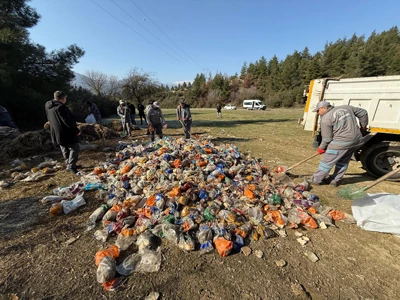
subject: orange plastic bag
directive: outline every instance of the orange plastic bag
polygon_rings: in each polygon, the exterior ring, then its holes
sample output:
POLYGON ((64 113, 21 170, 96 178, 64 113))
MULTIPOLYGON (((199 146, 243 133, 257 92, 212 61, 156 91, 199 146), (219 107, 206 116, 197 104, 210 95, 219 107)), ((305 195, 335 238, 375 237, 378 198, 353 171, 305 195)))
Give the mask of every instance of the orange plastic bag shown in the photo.
POLYGON ((155 195, 151 195, 147 200, 146 202, 146 206, 152 207, 154 206, 156 201, 156 197, 155 195))
POLYGON ((314 229, 318 228, 318 226, 315 220, 314 220, 311 216, 306 219, 301 221, 301 222, 305 227, 314 229))
POLYGON ((114 260, 119 257, 120 252, 118 247, 115 245, 112 246, 102 251, 98 251, 95 256, 95 263, 98 267, 101 261, 104 257, 112 257, 114 260))
POLYGON ((104 169, 97 167, 95 168, 94 168, 93 172, 94 174, 99 175, 106 172, 104 169))
POLYGON ((310 207, 308 210, 310 213, 315 214, 317 213, 316 209, 314 207, 310 207))
POLYGON ((134 228, 124 228, 126 229, 122 229, 120 233, 121 235, 126 237, 127 236, 134 236, 138 233, 136 233, 136 229, 134 228))
POLYGON ((197 163, 198 167, 203 167, 207 165, 207 162, 205 161, 200 161, 198 162, 197 163))
POLYGON ((244 238, 246 238, 247 234, 242 230, 238 228, 235 228, 235 234, 239 235, 244 238))
POLYGON ((221 237, 218 237, 214 242, 216 248, 219 254, 223 257, 224 257, 228 256, 231 251, 233 247, 233 245, 232 241, 229 241, 221 237))
POLYGON ((285 224, 285 220, 282 217, 282 215, 280 211, 278 210, 270 210, 264 217, 265 220, 267 221, 271 221, 276 225, 279 227, 283 228, 285 224))
POLYGON ((208 147, 204 149, 207 154, 212 154, 213 150, 212 152, 212 148, 208 148, 208 147))
POLYGON ((329 214, 335 221, 344 220, 345 218, 345 214, 342 212, 335 210, 331 210, 329 213, 329 214))
POLYGON ((114 204, 111 208, 110 210, 113 211, 117 212, 117 213, 121 211, 122 210, 122 206, 118 205, 119 204, 114 204))
POLYGON ((253 184, 249 184, 247 187, 247 189, 252 190, 250 191, 255 191, 256 190, 256 186, 253 184))
POLYGON ((168 197, 176 197, 181 195, 181 189, 178 187, 173 188, 171 191, 170 191, 168 195, 170 196, 168 197))
POLYGON ((180 159, 176 159, 173 163, 174 167, 177 168, 181 168, 182 167, 182 163, 180 159))
POLYGON ((116 170, 111 170, 109 171, 108 172, 109 175, 114 175, 116 172, 116 170))
POLYGON ((244 197, 245 196, 251 199, 254 199, 255 197, 254 193, 249 189, 245 189, 244 193, 244 197))
POLYGON ((123 167, 121 173, 124 174, 128 173, 131 169, 131 166, 127 165, 123 167))

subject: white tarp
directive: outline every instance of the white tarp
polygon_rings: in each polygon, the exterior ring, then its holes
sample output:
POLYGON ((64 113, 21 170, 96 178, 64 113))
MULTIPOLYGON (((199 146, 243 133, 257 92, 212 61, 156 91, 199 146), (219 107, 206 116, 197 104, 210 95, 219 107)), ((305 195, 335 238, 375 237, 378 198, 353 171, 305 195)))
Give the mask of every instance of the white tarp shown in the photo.
POLYGON ((390 233, 395 234, 400 234, 400 195, 396 195, 384 193, 378 194, 368 194, 365 198, 356 200, 353 202, 352 207, 353 216, 357 221, 357 225, 366 230, 390 233))

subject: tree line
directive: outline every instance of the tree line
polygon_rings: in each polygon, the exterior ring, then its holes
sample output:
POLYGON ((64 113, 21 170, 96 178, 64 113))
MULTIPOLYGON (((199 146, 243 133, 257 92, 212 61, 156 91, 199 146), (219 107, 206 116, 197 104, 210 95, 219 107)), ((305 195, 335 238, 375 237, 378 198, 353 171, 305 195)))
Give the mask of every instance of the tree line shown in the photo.
POLYGON ((244 99, 261 99, 270 107, 289 107, 301 104, 304 100, 303 91, 312 79, 326 77, 359 77, 400 74, 400 33, 397 26, 380 33, 374 32, 367 38, 355 34, 350 38, 339 39, 335 42, 327 42, 322 50, 312 55, 307 47, 301 51, 295 51, 282 60, 275 55, 268 60, 263 56, 255 62, 244 62, 239 73, 231 75, 220 72, 213 74, 198 73, 193 81, 171 86, 160 84, 153 73, 133 68, 123 79, 98 71, 86 71, 84 79, 84 88, 70 85, 74 77, 72 68, 84 54, 84 50, 76 45, 71 45, 63 49, 48 51, 41 45, 30 41, 28 29, 36 25, 40 18, 37 12, 27 4, 28 0, 1 0, 0 5, 0 103, 10 111, 19 127, 41 126, 45 121, 44 103, 49 100, 55 90, 65 90, 68 95, 68 104, 79 121, 83 121, 88 112, 84 109, 87 101, 96 102, 104 117, 114 114, 120 98, 135 104, 140 102, 145 104, 150 100, 160 101, 163 107, 175 107, 182 97, 193 107, 214 107, 218 104, 232 103, 240 106, 244 99))

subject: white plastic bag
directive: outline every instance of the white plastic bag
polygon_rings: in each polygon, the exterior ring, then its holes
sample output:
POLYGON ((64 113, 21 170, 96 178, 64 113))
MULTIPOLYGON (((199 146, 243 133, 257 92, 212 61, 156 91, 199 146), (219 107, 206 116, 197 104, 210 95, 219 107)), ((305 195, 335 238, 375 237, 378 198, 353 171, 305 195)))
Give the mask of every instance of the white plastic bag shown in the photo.
POLYGON ((161 251, 159 247, 156 251, 154 251, 147 249, 143 249, 137 253, 132 254, 127 257, 120 265, 117 265, 116 269, 118 273, 124 276, 128 276, 134 272, 155 272, 159 271, 161 264, 161 251))
POLYGON ((356 200, 353 202, 352 207, 353 216, 357 221, 357 225, 366 230, 390 233, 395 234, 400 234, 400 195, 396 195, 384 193, 378 194, 368 194, 365 198, 356 200))
POLYGON ((79 194, 71 201, 64 200, 60 201, 63 206, 63 210, 64 214, 67 214, 75 210, 81 206, 85 205, 86 203, 83 197, 83 193, 79 194))
POLYGON ((93 114, 90 114, 86 117, 85 122, 91 124, 97 123, 96 122, 96 120, 93 114))

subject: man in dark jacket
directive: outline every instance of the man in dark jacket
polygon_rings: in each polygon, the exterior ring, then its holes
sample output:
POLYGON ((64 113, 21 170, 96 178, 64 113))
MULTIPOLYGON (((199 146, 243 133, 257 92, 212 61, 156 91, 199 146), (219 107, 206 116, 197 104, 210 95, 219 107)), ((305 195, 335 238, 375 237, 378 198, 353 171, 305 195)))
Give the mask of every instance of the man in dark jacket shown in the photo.
POLYGON ((78 136, 80 133, 75 120, 72 114, 65 104, 68 96, 62 91, 56 91, 54 94, 54 99, 49 101, 45 105, 45 107, 47 118, 50 124, 51 135, 53 143, 60 146, 64 158, 66 163, 67 170, 75 174, 77 173, 77 168, 76 163, 79 156, 79 141, 78 136))
POLYGON ((143 118, 146 123, 147 124, 145 112, 145 108, 143 104, 141 103, 139 103, 138 106, 138 110, 141 123, 142 126, 143 124, 143 118))
POLYGON ((192 122, 192 119, 189 105, 185 104, 183 99, 182 99, 178 102, 180 103, 178 107, 176 112, 177 114, 177 118, 180 122, 184 130, 185 137, 186 139, 190 139, 190 134, 192 122))
POLYGON ((90 112, 95 118, 96 122, 100 124, 102 119, 100 111, 97 105, 96 104, 89 101, 87 101, 87 104, 89 108, 90 112))
POLYGON ((133 103, 129 103, 128 108, 129 106, 130 111, 131 121, 132 124, 136 126, 135 116, 136 112, 136 108, 134 104, 133 103))

